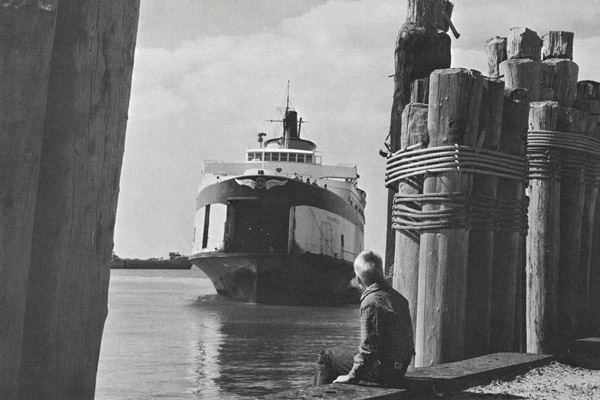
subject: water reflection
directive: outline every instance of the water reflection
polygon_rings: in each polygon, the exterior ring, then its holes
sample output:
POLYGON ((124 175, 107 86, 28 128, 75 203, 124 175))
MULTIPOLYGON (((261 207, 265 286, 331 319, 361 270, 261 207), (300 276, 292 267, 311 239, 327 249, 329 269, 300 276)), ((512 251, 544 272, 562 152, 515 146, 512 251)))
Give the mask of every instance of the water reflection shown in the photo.
POLYGON ((236 397, 258 396, 299 387, 311 385, 314 366, 318 353, 325 347, 336 345, 356 346, 359 333, 357 327, 358 312, 355 306, 340 308, 328 308, 271 306, 220 301, 215 297, 202 297, 195 305, 198 319, 197 328, 198 393, 202 393, 203 398, 216 398, 220 390, 236 397))

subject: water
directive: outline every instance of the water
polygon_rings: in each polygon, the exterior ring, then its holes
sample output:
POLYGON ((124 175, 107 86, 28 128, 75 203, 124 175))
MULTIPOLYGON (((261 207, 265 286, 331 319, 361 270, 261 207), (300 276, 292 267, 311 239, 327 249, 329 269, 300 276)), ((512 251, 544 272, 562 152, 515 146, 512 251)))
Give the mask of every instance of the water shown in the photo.
POLYGON ((109 312, 105 328, 98 372, 96 400, 137 399, 243 399, 311 385, 316 356, 323 348, 336 345, 357 346, 359 334, 357 306, 337 308, 273 306, 229 302, 219 299, 210 281, 198 269, 173 271, 161 270, 113 270, 110 283, 109 312))

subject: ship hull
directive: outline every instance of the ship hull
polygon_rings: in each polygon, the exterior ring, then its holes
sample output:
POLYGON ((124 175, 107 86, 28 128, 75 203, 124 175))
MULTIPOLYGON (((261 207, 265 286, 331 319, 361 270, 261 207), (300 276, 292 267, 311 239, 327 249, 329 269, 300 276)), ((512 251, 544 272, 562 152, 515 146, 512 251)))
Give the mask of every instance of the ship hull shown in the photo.
POLYGON ((358 302, 359 291, 350 285, 354 273, 352 263, 331 257, 315 254, 267 254, 245 253, 203 253, 191 257, 190 261, 204 272, 210 278, 219 294, 237 301, 269 304, 292 305, 338 305, 358 302))

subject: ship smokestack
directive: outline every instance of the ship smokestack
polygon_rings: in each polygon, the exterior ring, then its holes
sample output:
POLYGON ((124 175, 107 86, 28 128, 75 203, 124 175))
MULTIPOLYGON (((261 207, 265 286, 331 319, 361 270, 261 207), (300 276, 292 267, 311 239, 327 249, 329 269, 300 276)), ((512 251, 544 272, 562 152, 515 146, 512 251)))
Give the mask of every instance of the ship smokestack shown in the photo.
POLYGON ((289 138, 298 138, 298 121, 297 112, 290 109, 287 113, 285 120, 285 125, 284 127, 286 136, 289 138))

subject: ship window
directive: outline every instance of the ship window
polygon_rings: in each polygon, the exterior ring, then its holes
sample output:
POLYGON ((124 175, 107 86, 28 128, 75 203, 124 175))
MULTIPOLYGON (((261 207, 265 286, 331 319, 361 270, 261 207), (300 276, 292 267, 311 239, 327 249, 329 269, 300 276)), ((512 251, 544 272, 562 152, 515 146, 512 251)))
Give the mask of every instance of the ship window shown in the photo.
POLYGON ((297 158, 298 156, 297 161, 303 163, 305 162, 305 155, 303 154, 299 154, 298 153, 297 158))
POLYGON ((279 161, 280 157, 279 158, 280 154, 278 153, 272 153, 272 161, 279 161))
POLYGON ((296 162, 297 158, 296 159, 296 154, 289 154, 289 162, 296 162))
POLYGON ((288 154, 286 153, 281 153, 280 160, 280 161, 284 161, 287 162, 288 160, 288 154))
POLYGON ((253 155, 252 153, 248 153, 248 161, 252 161, 253 159, 253 155))
POLYGON ((265 153, 265 161, 271 161, 271 153, 265 153))
POLYGON ((204 221, 202 243, 202 249, 205 249, 209 251, 222 250, 224 246, 226 213, 227 207, 221 204, 206 205, 204 216, 204 221))
POLYGON ((312 165, 313 161, 313 155, 311 154, 307 154, 306 157, 306 163, 311 163, 312 165))
POLYGON ((255 159, 253 160, 258 161, 262 161, 262 153, 255 153, 255 159))

